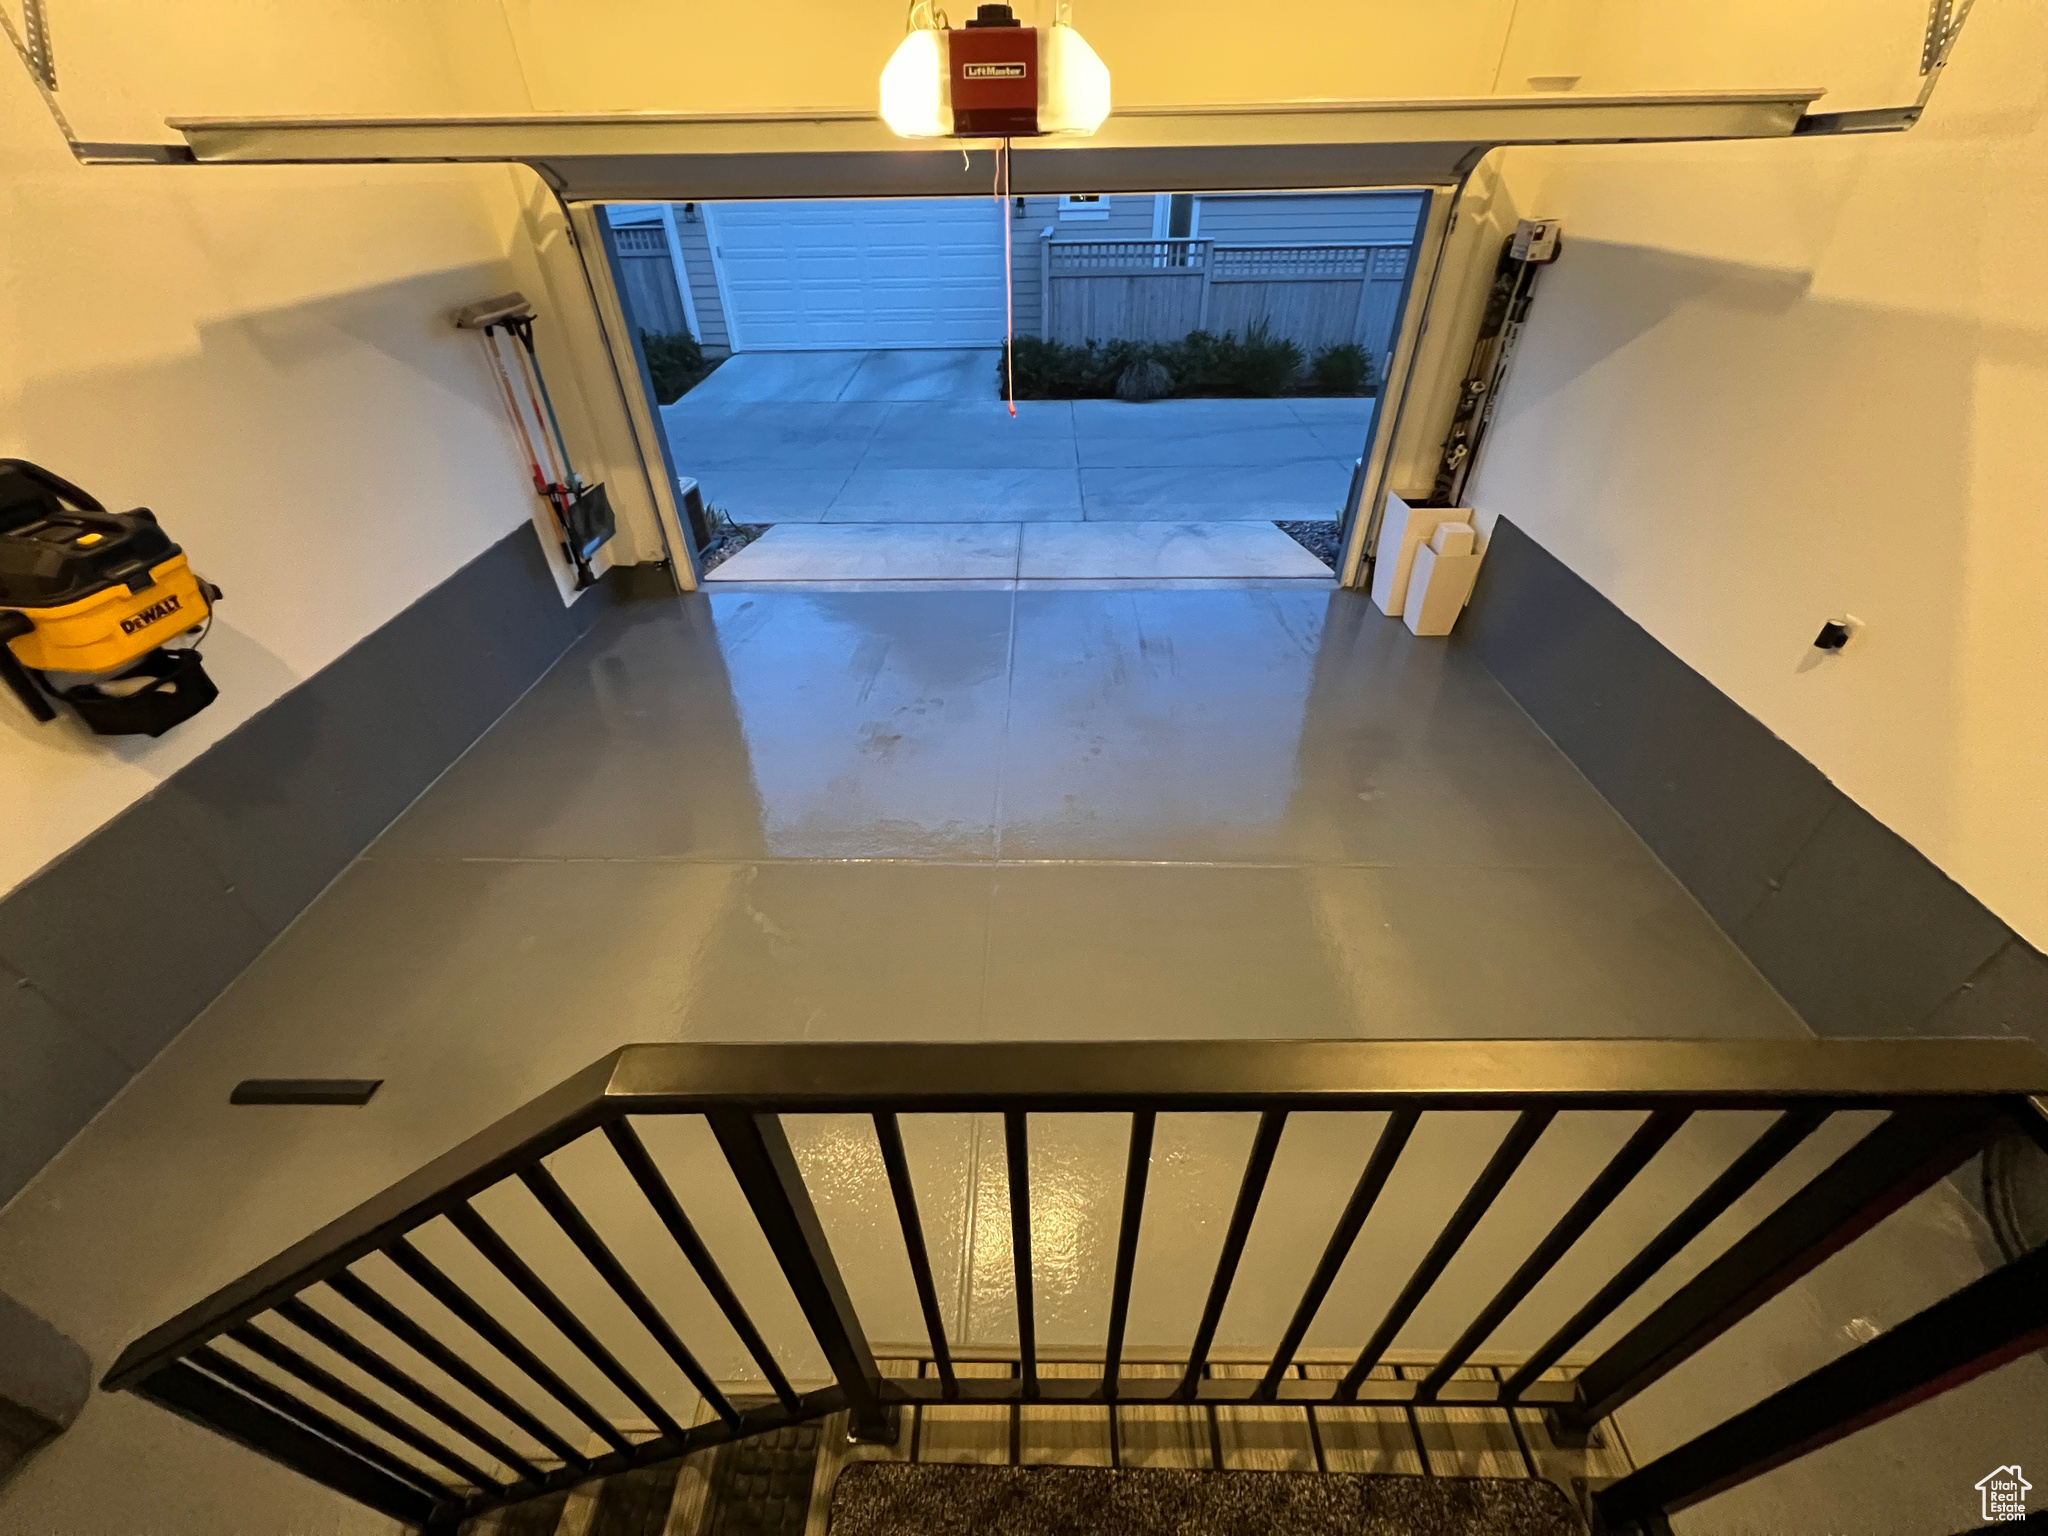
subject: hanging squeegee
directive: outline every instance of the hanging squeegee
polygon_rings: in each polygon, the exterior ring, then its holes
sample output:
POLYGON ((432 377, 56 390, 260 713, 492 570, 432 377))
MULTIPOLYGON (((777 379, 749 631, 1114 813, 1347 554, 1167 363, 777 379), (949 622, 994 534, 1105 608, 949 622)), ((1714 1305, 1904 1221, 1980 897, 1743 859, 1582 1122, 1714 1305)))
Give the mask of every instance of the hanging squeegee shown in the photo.
POLYGON ((535 311, 523 295, 515 291, 465 306, 454 311, 453 322, 460 329, 483 330, 496 326, 509 326, 510 321, 532 321, 535 311))
POLYGON ((548 507, 565 558, 575 567, 577 587, 587 587, 597 579, 590 563, 599 548, 615 535, 616 521, 604 485, 584 481, 570 462, 568 447, 542 373, 534 341, 535 310, 517 291, 465 305, 452 314, 454 326, 478 333, 502 392, 503 400, 525 453, 535 492, 548 507), (495 338, 501 328, 516 341, 517 386, 495 338))

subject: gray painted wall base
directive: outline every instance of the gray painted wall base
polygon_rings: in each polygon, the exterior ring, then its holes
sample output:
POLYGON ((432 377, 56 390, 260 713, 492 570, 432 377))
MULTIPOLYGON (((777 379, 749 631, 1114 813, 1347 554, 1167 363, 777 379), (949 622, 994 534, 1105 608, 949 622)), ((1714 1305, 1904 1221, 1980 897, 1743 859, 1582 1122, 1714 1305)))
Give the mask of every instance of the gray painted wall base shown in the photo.
POLYGON ((0 1482, 5 1482, 33 1451, 72 1422, 90 1394, 92 1377, 90 1361, 82 1347, 0 1292, 0 1482))
POLYGON ((534 529, 524 524, 338 658, 241 726, 0 902, 0 1204, 15 1194, 115 1093, 241 972, 344 867, 621 597, 649 584, 637 567, 616 571, 572 606, 562 606, 534 529))
POLYGON ((1505 517, 1495 524, 1473 600, 1452 641, 1471 650, 1620 813, 1789 1003, 1820 1035, 2024 1035, 2048 1047, 2048 960, 1908 843, 1842 794, 1824 775, 1505 517))

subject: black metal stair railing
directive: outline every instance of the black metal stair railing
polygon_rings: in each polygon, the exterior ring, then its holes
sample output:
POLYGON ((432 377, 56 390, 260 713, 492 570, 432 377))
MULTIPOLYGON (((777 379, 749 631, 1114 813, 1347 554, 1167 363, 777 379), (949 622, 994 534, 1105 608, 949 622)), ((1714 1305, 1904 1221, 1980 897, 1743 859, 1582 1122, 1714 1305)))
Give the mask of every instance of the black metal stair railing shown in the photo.
MULTIPOLYGON (((2048 1058, 2023 1041, 1812 1041, 1175 1042, 1023 1045, 648 1045, 623 1048, 129 1346, 101 1385, 146 1397, 398 1519, 432 1529, 592 1478, 844 1410, 856 1438, 892 1439, 891 1409, 913 1402, 1434 1404, 1544 1409, 1559 1436, 1585 1432, 2015 1126, 2048 1143, 2048 1058), (951 1111, 1002 1114, 1020 1359, 1014 1377, 965 1377, 955 1373, 898 1117, 951 1111), (1128 1116, 1128 1148, 1101 1376, 1040 1376, 1032 1274, 1031 1117, 1052 1112, 1128 1116), (1256 1111, 1258 1125, 1181 1376, 1121 1374, 1158 1115, 1256 1111), (1204 1371, 1291 1115, 1313 1111, 1387 1116, 1263 1375, 1212 1378, 1204 1371), (1339 1380, 1303 1380, 1287 1374, 1384 1192, 1429 1116, 1509 1110, 1516 1118, 1382 1316, 1360 1320, 1355 1361, 1339 1380), (870 1116, 937 1375, 883 1378, 780 1117, 825 1113, 870 1116), (1458 1373, 1696 1115, 1718 1110, 1768 1111, 1776 1117, 1532 1353, 1494 1381, 1458 1373), (1421 1379, 1391 1379, 1378 1365, 1561 1114, 1583 1112, 1638 1116, 1641 1122, 1532 1249, 1498 1257, 1499 1287, 1421 1379), (633 1123, 657 1116, 702 1116, 830 1371, 832 1385, 798 1391, 633 1123), (766 1392, 734 1401, 544 1161, 588 1136, 605 1145, 760 1373, 766 1392), (475 1203, 506 1180, 518 1183, 711 1410, 688 1428, 475 1203), (1839 1114, 1878 1111, 1882 1119, 1566 1380, 1551 1370, 1839 1114), (514 1325, 421 1248, 417 1229, 442 1218, 550 1330, 643 1417, 630 1425, 595 1407, 514 1325), (447 1338, 354 1269, 379 1254, 467 1332, 447 1338), (289 1341, 301 1334, 360 1375, 352 1382, 289 1341), (471 1399, 466 1407, 421 1377, 436 1374, 471 1399), (410 1353, 378 1347, 357 1317, 410 1353)), ((2005 1266, 1598 1492, 1594 1515, 1608 1532, 1659 1529, 1662 1517, 2048 1344, 2048 1249, 2005 1266)))

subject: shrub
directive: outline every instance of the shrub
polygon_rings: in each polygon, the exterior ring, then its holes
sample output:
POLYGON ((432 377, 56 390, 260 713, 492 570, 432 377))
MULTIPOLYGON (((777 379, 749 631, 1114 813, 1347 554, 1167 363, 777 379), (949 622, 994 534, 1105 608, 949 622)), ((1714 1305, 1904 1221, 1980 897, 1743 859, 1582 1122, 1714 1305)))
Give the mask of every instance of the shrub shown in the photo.
POLYGON ((1316 353, 1309 366, 1310 381, 1318 394, 1348 396, 1362 394, 1371 377, 1371 356, 1365 348, 1355 342, 1324 347, 1316 353))
MULTIPOLYGON (((1026 337, 1015 339, 1015 391, 1018 399, 1075 399, 1119 397, 1119 382, 1143 364, 1154 365, 1167 376, 1163 391, 1173 397, 1269 397, 1283 394, 1295 385, 1304 361, 1301 349, 1289 339, 1272 337, 1263 322, 1250 327, 1243 336, 1195 331, 1176 342, 1160 344, 1118 340, 1075 345, 1026 337)), ((1159 378, 1148 369, 1141 383, 1134 375, 1132 387, 1149 391, 1135 398, 1158 398, 1159 378)), ((1005 384, 1005 359, 997 362, 999 393, 1005 384)))
POLYGON ((1175 383, 1167 369, 1155 359, 1147 358, 1133 363, 1124 370, 1117 380, 1115 391, 1117 398, 1129 402, 1143 402, 1164 398, 1172 392, 1175 383))
POLYGON ((1272 337, 1263 319, 1249 327, 1241 339, 1234 333, 1217 336, 1205 331, 1191 332, 1180 342, 1155 349, 1155 354, 1177 380, 1178 397, 1273 397, 1288 391, 1305 360, 1299 347, 1289 339, 1272 337))
POLYGON ((708 371, 699 341, 687 332, 661 333, 642 331, 639 335, 657 401, 662 405, 673 403, 704 377, 708 371))
MULTIPOLYGON (((1088 343, 1085 347, 1026 337, 1015 341, 1015 392, 1018 399, 1112 398, 1118 378, 1130 365, 1147 357, 1148 349, 1135 342, 1088 343)), ((1006 385, 1005 359, 998 357, 998 394, 1006 385)))

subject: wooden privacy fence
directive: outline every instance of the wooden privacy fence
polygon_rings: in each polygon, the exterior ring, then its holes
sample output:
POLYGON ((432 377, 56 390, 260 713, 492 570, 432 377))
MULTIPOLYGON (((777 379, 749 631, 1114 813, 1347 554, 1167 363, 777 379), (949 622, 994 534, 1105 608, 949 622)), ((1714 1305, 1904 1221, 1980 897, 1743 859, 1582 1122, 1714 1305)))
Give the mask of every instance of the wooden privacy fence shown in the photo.
POLYGON ((665 229, 658 225, 615 226, 613 230, 619 278, 627 312, 640 329, 654 333, 679 334, 689 329, 665 229))
POLYGON ((1376 371, 1383 366, 1395 332, 1410 254, 1408 244, 1249 245, 1194 239, 1124 240, 1045 240, 1041 240, 1041 338, 1071 344, 1116 340, 1163 342, 1177 340, 1194 330, 1243 333, 1262 318, 1272 335, 1292 340, 1308 354, 1335 343, 1358 342, 1372 353, 1376 371))

